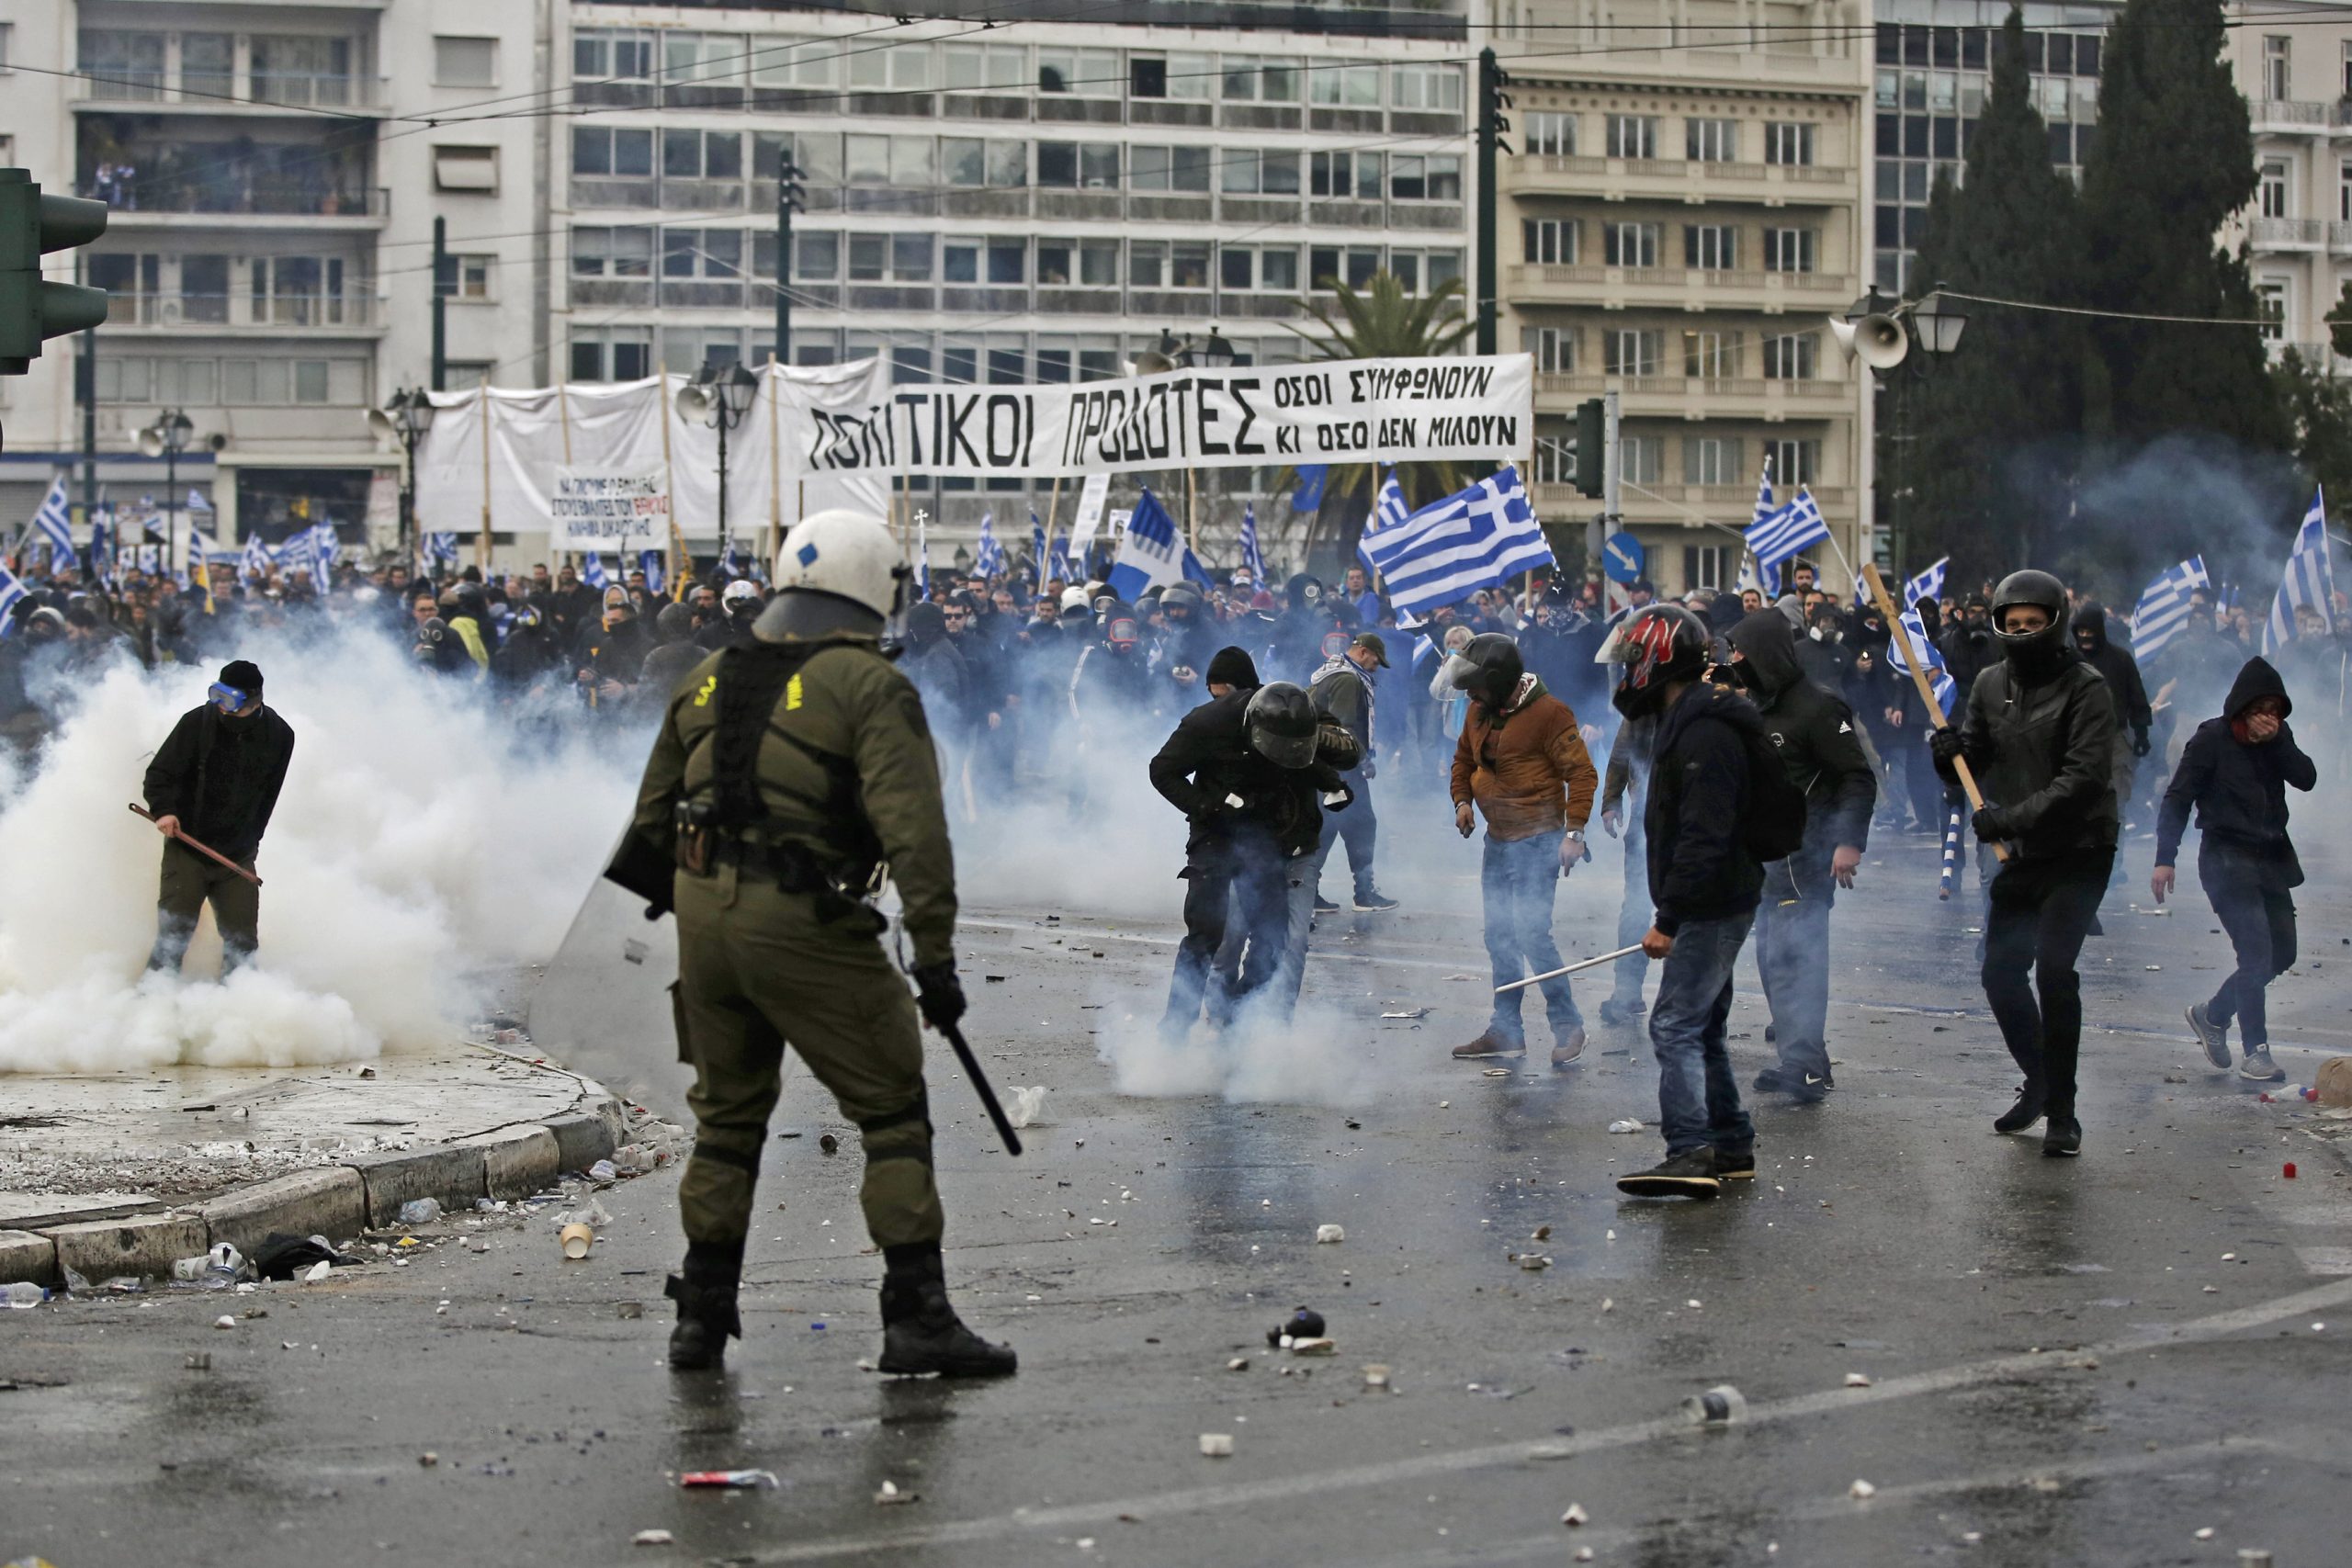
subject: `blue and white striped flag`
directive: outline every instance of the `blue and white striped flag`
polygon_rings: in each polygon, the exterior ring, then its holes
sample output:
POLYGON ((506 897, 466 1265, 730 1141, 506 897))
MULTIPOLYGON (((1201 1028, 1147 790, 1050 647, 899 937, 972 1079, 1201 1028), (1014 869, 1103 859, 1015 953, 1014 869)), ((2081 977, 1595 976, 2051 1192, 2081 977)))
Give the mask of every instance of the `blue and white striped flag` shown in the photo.
POLYGON ((71 529, 71 512, 65 478, 62 474, 56 477, 31 520, 30 530, 48 541, 51 550, 52 559, 72 557, 74 551, 71 529))
POLYGON ((1030 525, 1030 560, 1032 572, 1042 574, 1046 559, 1046 545, 1045 526, 1032 505, 1029 512, 1030 525))
POLYGON ((665 580, 665 558, 663 550, 657 547, 639 551, 639 569, 644 575, 648 592, 658 597, 663 593, 665 580))
POLYGON ((915 580, 920 598, 928 600, 931 596, 931 582, 928 560, 927 520, 919 514, 917 521, 917 558, 915 565, 915 580))
POLYGON ((194 488, 189 488, 185 503, 186 509, 194 513, 209 513, 214 510, 211 503, 200 490, 194 488))
POLYGON ((1906 610, 1915 607, 1922 598, 1933 598, 1941 603, 1950 560, 1948 556, 1939 559, 1904 584, 1903 604, 1906 610))
POLYGON ((1245 503, 1245 513, 1238 541, 1242 565, 1250 571, 1253 582, 1264 582, 1267 574, 1254 514, 1254 503, 1245 503))
POLYGON ((1750 525, 1746 534, 1747 547, 1754 554, 1760 568, 1774 568, 1776 579, 1779 564, 1831 537, 1826 520, 1807 490, 1801 486, 1795 500, 1750 525))
POLYGON ((1363 545, 1399 615, 1418 617, 1525 571, 1555 563, 1515 466, 1506 465, 1487 479, 1365 536, 1363 545))
POLYGON ((1132 604, 1148 589, 1184 581, 1205 582, 1208 576, 1180 536, 1170 514, 1147 487, 1128 520, 1105 583, 1112 594, 1132 604))
POLYGON ((20 581, 4 566, 0 566, 0 635, 13 635, 16 630, 15 613, 19 604, 28 597, 28 592, 20 581))
POLYGON ((322 521, 308 530, 311 539, 311 568, 316 590, 322 594, 330 589, 332 570, 340 554, 340 541, 332 522, 322 521))
POLYGON ((592 551, 585 553, 578 573, 579 581, 601 593, 606 587, 609 580, 599 552, 592 551))
POLYGON ((2333 630, 2332 572, 2328 552, 2324 496, 2318 488, 2301 525, 2264 630, 2262 651, 2266 657, 2296 637, 2295 611, 2309 606, 2333 630))
POLYGON ((736 540, 730 536, 725 543, 720 562, 721 570, 731 581, 744 575, 741 565, 736 540))
MULTIPOLYGON (((1770 456, 1768 451, 1761 469, 1758 491, 1751 517, 1751 526, 1767 522, 1774 513, 1770 456)), ((1767 602, 1776 600, 1780 594, 1780 578, 1777 566, 1759 563, 1756 565, 1755 573, 1758 589, 1767 602)))
MULTIPOLYGON (((1907 607, 1898 617, 1908 635, 1909 645, 1917 649, 1928 673, 1932 690, 1944 715, 1950 717, 1957 694, 1956 683, 1949 672, 1939 651, 1927 635, 1918 610, 1907 607)), ((1903 655, 1906 639, 1896 637, 1890 640, 1888 651, 1890 663, 1897 673, 1908 677, 1910 666, 1903 655)))
POLYGON ((984 578, 992 580, 1002 575, 1006 569, 1006 557, 995 536, 991 511, 984 513, 979 530, 975 565, 976 570, 984 578))
POLYGON ((276 558, 275 554, 256 533, 245 539, 239 563, 239 576, 246 584, 266 578, 276 558))
POLYGON ((424 535, 426 561, 428 565, 446 565, 455 569, 459 558, 459 549, 457 534, 453 531, 442 532, 430 532, 424 535))
MULTIPOLYGON (((1358 557, 1368 571, 1376 574, 1379 569, 1368 546, 1369 539, 1379 532, 1403 523, 1410 514, 1410 508, 1392 467, 1376 498, 1375 506, 1360 536, 1357 550, 1358 557)), ((1264 581, 1261 572, 1257 580, 1264 581)))
POLYGON ((2143 591, 2132 617, 2133 657, 2143 660, 2155 655, 2189 626, 2193 612, 2190 594, 2198 589, 2210 589, 2210 580, 2199 555, 2181 562, 2159 575, 2143 591))
POLYGON ((1069 534, 1065 532, 1056 536, 1049 547, 1046 558, 1046 578, 1061 581, 1067 584, 1070 578, 1071 565, 1069 555, 1069 534))

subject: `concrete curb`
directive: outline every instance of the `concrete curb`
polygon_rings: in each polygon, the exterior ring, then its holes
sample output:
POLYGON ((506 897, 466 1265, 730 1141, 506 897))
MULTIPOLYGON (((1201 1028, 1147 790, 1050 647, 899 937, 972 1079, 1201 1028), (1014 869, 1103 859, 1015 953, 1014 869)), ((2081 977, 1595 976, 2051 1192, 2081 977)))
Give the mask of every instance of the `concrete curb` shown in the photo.
POLYGON ((367 1228, 394 1224, 401 1203, 424 1196, 468 1209, 481 1196, 517 1198, 546 1189, 563 1171, 580 1171, 614 1154, 620 1142, 623 1111, 616 1099, 598 1089, 566 1114, 426 1148, 347 1157, 337 1164, 249 1185, 197 1204, 124 1219, 46 1226, 30 1231, 0 1230, 0 1283, 58 1284, 68 1266, 93 1281, 125 1273, 168 1279, 174 1262, 226 1240, 248 1256, 273 1232, 347 1240, 367 1228))

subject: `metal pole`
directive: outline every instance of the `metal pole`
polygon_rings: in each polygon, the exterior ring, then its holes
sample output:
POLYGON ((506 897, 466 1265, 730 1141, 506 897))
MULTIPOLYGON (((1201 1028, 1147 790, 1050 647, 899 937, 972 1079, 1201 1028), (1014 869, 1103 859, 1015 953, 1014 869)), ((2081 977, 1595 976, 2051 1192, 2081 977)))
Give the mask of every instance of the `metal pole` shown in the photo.
POLYGON ((1604 393, 1604 524, 1608 529, 1613 530, 1622 525, 1622 476, 1620 460, 1622 393, 1613 389, 1604 393))
POLYGON ((446 312, 447 295, 454 286, 454 278, 450 275, 451 260, 447 250, 447 225, 445 218, 437 217, 434 220, 432 269, 431 329, 431 390, 446 390, 447 359, 447 322, 446 312))
POLYGON ((1483 355, 1496 355, 1498 316, 1497 248, 1498 205, 1496 189, 1500 86, 1496 53, 1490 46, 1480 51, 1477 69, 1478 111, 1476 164, 1476 352, 1483 355))
POLYGON ((413 541, 415 527, 414 509, 415 499, 414 453, 418 436, 404 418, 401 423, 401 435, 405 457, 404 478, 401 497, 401 511, 399 522, 399 543, 403 561, 413 564, 416 558, 413 541))
MULTIPOLYGON (((83 499, 85 519, 94 519, 96 504, 96 434, 95 385, 97 345, 95 329, 86 329, 82 335, 82 351, 77 367, 77 390, 82 407, 83 499)), ((90 566, 96 573, 95 558, 90 566)))
POLYGON ((717 416, 718 465, 718 550, 720 558, 724 558, 729 535, 728 441, 730 421, 722 397, 718 406, 717 416))
MULTIPOLYGON (((176 461, 178 446, 166 440, 167 485, 166 490, 167 541, 165 565, 168 572, 172 561, 178 558, 176 536, 176 461)), ((168 411, 159 423, 167 425, 172 411, 168 411)))
POLYGON ((775 344, 775 357, 778 363, 789 364, 790 305, 788 284, 791 274, 791 215, 790 180, 797 171, 788 157, 779 167, 776 217, 777 254, 774 310, 775 344))

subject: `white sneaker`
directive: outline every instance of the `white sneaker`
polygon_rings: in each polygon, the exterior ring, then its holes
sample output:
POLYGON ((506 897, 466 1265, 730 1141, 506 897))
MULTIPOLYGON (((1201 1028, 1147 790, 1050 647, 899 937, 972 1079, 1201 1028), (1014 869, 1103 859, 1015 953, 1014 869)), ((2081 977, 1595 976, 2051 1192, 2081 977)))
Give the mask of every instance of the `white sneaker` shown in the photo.
POLYGON ((2275 1064, 2265 1045, 2247 1049, 2245 1059, 2238 1068, 2238 1075, 2243 1078, 2258 1082, 2282 1082, 2286 1076, 2283 1070, 2275 1064))

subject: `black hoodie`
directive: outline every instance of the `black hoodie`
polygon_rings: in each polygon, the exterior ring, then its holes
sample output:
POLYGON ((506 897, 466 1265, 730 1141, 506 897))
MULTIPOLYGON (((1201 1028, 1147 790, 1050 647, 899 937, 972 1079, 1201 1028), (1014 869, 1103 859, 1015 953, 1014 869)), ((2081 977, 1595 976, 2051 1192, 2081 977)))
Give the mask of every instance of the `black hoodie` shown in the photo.
POLYGON ((2131 651, 2110 641, 2107 635, 2108 613, 2095 601, 2086 601, 2076 616, 2073 632, 2076 647, 2085 661, 2099 672, 2106 682, 2114 703, 2119 731, 2128 727, 2139 740, 2144 741, 2153 718, 2152 708, 2139 668, 2131 651))
POLYGON ((2257 656, 2245 662, 2228 694, 2222 716, 2203 722, 2188 740, 2160 808, 2155 864, 2172 866, 2193 804, 2201 833, 2200 867, 2211 857, 2225 856, 2286 888, 2301 885, 2304 876, 2287 831, 2286 785, 2311 792, 2316 782, 2316 769, 2282 720, 2278 735, 2269 742, 2239 741, 2232 726, 2256 699, 2275 695, 2292 712, 2282 679, 2267 660, 2257 656))
POLYGON ((1747 852, 1740 825, 1750 805, 1747 735, 1762 735, 1765 724, 1748 699, 1706 682, 1698 682, 1659 716, 1650 786, 1645 807, 1648 881, 1657 930, 1671 937, 1684 921, 1729 918, 1752 912, 1758 901, 1764 875, 1759 863, 1747 852))
POLYGON ((1837 845, 1867 848, 1867 830, 1876 795, 1877 776, 1856 735, 1852 712, 1844 699, 1807 679, 1799 661, 1794 634, 1784 614, 1768 607, 1743 618, 1728 636, 1746 684, 1792 783, 1806 795, 1807 810, 1804 846, 1793 857, 1767 868, 1768 884, 1778 874, 1789 877, 1794 887, 1775 884, 1776 896, 1822 899, 1831 897, 1830 857, 1837 845))

